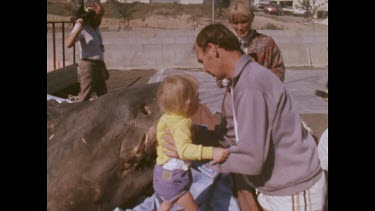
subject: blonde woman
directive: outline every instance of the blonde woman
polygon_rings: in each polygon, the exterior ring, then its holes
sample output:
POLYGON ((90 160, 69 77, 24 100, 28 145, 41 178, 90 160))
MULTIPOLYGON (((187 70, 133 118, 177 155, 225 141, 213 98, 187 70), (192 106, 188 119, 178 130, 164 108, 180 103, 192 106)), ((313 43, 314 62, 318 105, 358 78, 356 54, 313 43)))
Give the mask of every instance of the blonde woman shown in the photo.
POLYGON ((285 68, 282 56, 280 51, 274 40, 269 36, 259 33, 255 30, 251 28, 252 23, 254 19, 254 13, 248 0, 233 0, 228 9, 227 14, 229 22, 234 30, 241 43, 241 47, 243 51, 255 60, 256 62, 270 70, 278 76, 283 83, 285 74, 285 68))

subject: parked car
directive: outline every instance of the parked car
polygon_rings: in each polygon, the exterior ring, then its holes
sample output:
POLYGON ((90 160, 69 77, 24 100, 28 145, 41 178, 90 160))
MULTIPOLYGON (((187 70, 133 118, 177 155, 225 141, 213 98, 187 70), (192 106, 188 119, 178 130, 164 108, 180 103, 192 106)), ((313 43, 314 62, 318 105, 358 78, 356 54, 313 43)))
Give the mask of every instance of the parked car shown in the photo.
POLYGON ((269 4, 271 2, 268 0, 259 0, 258 4, 254 5, 257 10, 261 10, 264 9, 264 6, 269 4))
POLYGON ((284 15, 283 9, 280 5, 273 3, 269 4, 264 6, 264 12, 267 14, 284 15))
POLYGON ((282 7, 283 11, 283 14, 286 15, 293 15, 294 11, 293 7, 289 6, 284 6, 286 7, 282 7))

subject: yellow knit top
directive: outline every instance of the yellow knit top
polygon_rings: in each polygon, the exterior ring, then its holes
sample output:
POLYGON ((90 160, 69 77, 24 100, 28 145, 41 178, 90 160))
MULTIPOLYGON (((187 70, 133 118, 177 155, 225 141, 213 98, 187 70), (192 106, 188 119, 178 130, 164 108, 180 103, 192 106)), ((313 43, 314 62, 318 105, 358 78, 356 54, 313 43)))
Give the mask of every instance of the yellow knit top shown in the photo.
POLYGON ((157 152, 157 164, 161 165, 168 161, 171 158, 164 154, 164 150, 165 148, 161 145, 166 142, 162 137, 165 131, 168 129, 170 130, 174 139, 179 159, 187 161, 208 159, 212 159, 213 151, 213 147, 209 147, 198 145, 192 143, 192 120, 189 118, 175 114, 169 114, 165 113, 160 119, 157 125, 157 139, 158 143, 157 152))

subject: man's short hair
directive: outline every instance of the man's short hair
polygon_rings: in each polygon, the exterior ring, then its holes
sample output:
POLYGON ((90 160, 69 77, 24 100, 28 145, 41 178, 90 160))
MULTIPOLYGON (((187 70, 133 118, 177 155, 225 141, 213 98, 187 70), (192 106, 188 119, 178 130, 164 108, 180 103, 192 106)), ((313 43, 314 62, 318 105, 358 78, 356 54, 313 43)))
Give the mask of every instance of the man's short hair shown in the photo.
POLYGON ((214 23, 208 25, 201 30, 197 36, 196 41, 196 43, 204 52, 207 47, 209 42, 210 43, 217 45, 222 48, 229 51, 240 51, 241 53, 241 49, 239 41, 236 35, 230 30, 227 27, 220 23, 214 23))

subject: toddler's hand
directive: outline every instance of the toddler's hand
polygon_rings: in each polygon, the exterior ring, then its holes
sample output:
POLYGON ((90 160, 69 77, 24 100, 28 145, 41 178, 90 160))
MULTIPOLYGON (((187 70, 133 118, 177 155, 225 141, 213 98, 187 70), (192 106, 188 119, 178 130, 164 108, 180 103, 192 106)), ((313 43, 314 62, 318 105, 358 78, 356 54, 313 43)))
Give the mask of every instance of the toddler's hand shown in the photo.
POLYGON ((214 160, 216 164, 217 163, 225 161, 228 157, 230 153, 229 151, 223 148, 214 147, 213 150, 213 162, 214 160))

